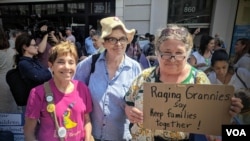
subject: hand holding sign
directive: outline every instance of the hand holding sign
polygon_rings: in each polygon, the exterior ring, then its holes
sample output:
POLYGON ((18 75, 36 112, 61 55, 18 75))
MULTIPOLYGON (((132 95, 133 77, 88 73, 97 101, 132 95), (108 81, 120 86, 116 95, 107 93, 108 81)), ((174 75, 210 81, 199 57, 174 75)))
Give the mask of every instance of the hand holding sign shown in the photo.
MULTIPOLYGON (((221 124, 230 124, 231 117, 228 113, 231 103, 231 98, 234 92, 234 87, 226 85, 201 85, 189 84, 185 85, 175 84, 153 83, 144 83, 144 94, 143 96, 144 100, 143 110, 144 118, 143 127, 150 129, 155 129, 175 131, 179 131, 204 134, 215 135, 221 135, 221 124)), ((240 108, 237 106, 230 108, 235 112, 231 114, 237 113, 240 108)), ((238 106, 238 100, 232 100, 238 106)))
POLYGON ((130 106, 126 105, 125 108, 125 112, 127 116, 131 123, 142 123, 143 121, 143 115, 142 111, 141 111, 135 107, 134 106, 130 106))

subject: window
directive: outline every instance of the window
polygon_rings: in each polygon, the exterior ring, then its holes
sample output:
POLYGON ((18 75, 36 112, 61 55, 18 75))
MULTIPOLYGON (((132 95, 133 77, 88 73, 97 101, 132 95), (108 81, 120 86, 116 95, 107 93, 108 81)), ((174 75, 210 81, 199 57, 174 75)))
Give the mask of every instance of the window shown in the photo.
POLYGON ((214 1, 210 0, 169 0, 169 7, 168 22, 171 23, 210 23, 212 7, 213 3, 212 2, 214 1))

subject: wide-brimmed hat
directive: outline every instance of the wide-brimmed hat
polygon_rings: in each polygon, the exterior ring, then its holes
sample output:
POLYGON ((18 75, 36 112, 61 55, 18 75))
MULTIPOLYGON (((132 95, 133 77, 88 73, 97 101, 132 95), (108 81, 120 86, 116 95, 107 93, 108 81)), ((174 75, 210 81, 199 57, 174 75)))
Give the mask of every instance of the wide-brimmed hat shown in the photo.
POLYGON ((121 26, 122 28, 125 32, 127 36, 129 43, 133 40, 135 32, 135 29, 132 29, 128 30, 123 23, 118 17, 106 17, 108 18, 104 18, 100 21, 102 28, 102 33, 101 38, 103 38, 103 39, 111 34, 113 29, 114 28, 118 26, 121 26))

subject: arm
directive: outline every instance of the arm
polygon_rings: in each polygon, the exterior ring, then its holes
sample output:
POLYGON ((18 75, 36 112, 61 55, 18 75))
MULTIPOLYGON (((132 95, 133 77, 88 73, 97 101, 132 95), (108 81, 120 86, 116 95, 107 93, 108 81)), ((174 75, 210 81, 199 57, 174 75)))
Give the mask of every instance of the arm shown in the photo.
MULTIPOLYGON (((39 53, 43 53, 45 51, 47 43, 48 38, 48 34, 45 34, 42 39, 40 43, 38 45, 38 51, 39 53)), ((40 29, 41 31, 46 32, 47 30, 47 25, 43 25, 40 29)))
POLYGON ((84 115, 84 119, 85 123, 84 127, 85 129, 85 141, 91 141, 92 131, 92 126, 90 118, 89 113, 88 113, 84 115))
POLYGON ((37 120, 36 119, 32 119, 27 117, 25 118, 24 133, 25 141, 36 141, 35 133, 37 124, 37 120))
POLYGON ((35 66, 35 62, 33 65, 31 62, 25 61, 21 61, 23 62, 20 62, 18 66, 20 71, 22 75, 31 80, 35 82, 39 82, 38 83, 47 81, 48 80, 52 77, 51 72, 46 68, 42 68, 38 66, 35 66))
POLYGON ((57 37, 55 35, 55 31, 51 31, 49 34, 49 38, 51 38, 51 40, 55 42, 57 45, 59 42, 59 41, 57 37))
POLYGON ((125 113, 127 117, 131 123, 143 123, 143 113, 139 108, 135 107, 135 103, 136 99, 135 98, 137 94, 138 96, 140 86, 141 86, 144 81, 140 80, 144 78, 143 75, 141 75, 133 81, 132 84, 129 89, 124 98, 126 104, 125 107, 125 113), (135 87, 139 89, 134 89, 135 87))
POLYGON ((196 59, 192 54, 189 59, 189 64, 193 66, 197 65, 196 64, 196 59))
POLYGON ((197 62, 196 58, 192 55, 191 55, 188 62, 189 62, 189 64, 196 68, 202 67, 207 65, 204 63, 197 64, 197 62))

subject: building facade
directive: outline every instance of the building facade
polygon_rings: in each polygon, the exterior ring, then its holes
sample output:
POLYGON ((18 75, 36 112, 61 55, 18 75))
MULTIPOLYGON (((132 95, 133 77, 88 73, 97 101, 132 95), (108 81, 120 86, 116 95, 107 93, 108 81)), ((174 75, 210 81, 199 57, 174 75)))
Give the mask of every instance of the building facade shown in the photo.
POLYGON ((21 2, 18 0, 0 0, 0 23, 6 28, 12 28, 10 26, 19 26, 32 25, 40 18, 48 19, 54 22, 58 27, 63 26, 72 26, 84 28, 84 36, 88 34, 88 29, 92 26, 96 28, 100 28, 99 22, 101 18, 108 16, 117 16, 121 18, 129 28, 136 28, 139 34, 144 34, 148 32, 153 34, 157 32, 158 29, 163 27, 168 23, 176 23, 184 26, 190 29, 201 28, 201 32, 214 36, 217 34, 224 40, 228 51, 233 53, 233 45, 236 38, 239 38, 239 35, 245 36, 249 36, 249 30, 243 30, 244 34, 238 34, 244 25, 244 29, 249 29, 250 21, 249 22, 250 13, 249 6, 250 0, 24 0, 21 2))

